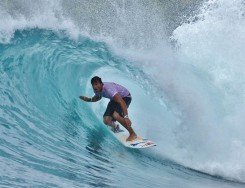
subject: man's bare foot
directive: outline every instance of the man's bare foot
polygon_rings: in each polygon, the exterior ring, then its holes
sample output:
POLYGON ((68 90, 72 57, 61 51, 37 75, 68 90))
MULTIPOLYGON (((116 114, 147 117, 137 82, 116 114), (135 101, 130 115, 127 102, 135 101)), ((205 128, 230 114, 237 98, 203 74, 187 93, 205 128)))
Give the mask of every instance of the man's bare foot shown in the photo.
POLYGON ((136 139, 137 137, 138 136, 134 133, 135 134, 131 134, 126 140, 127 141, 132 141, 136 139))

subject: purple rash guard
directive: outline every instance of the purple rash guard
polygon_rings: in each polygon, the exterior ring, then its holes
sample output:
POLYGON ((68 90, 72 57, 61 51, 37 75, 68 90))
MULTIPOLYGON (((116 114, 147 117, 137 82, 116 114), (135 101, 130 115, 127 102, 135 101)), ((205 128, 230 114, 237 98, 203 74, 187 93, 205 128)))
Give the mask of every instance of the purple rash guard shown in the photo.
POLYGON ((124 87, 118 84, 111 82, 103 82, 103 85, 102 92, 95 92, 94 90, 95 95, 101 97, 110 98, 108 99, 113 100, 114 95, 117 93, 119 93, 119 94, 122 98, 125 97, 129 96, 130 94, 128 90, 124 87))

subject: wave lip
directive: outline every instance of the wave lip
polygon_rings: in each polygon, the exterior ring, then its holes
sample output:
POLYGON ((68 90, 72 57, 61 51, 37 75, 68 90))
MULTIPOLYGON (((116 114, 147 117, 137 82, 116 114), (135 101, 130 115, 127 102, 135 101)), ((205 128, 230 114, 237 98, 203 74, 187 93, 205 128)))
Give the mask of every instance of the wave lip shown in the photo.
POLYGON ((78 27, 74 24, 72 20, 64 16, 59 1, 54 1, 50 2, 50 1, 45 0, 43 1, 34 1, 36 2, 28 1, 4 1, 0 2, 0 43, 9 43, 14 34, 16 30, 22 30, 34 28, 45 29, 49 29, 57 32, 60 30, 64 30, 72 39, 77 39, 79 35, 79 31, 78 27))
MULTIPOLYGON (((69 100, 70 96, 79 94, 80 90, 71 86, 71 82, 75 81, 77 85, 87 83, 87 79, 99 69, 104 67, 132 73, 130 78, 138 80, 138 84, 144 88, 144 84, 149 84, 146 89, 155 101, 153 108, 160 109, 159 114, 168 114, 164 123, 155 117, 155 125, 159 131, 152 135, 158 142, 170 143, 162 147, 161 155, 166 156, 184 166, 228 179, 244 182, 244 155, 244 110, 245 92, 243 59, 245 54, 243 46, 244 4, 241 0, 236 1, 219 0, 206 2, 200 9, 200 15, 194 15, 194 19, 189 23, 184 23, 174 30, 172 38, 178 48, 174 52, 166 44, 165 25, 160 13, 162 9, 156 3, 152 3, 151 9, 143 6, 138 2, 130 4, 121 4, 117 2, 108 1, 112 9, 111 14, 121 15, 111 22, 103 23, 96 27, 103 20, 97 15, 96 23, 90 16, 96 12, 96 7, 91 6, 94 10, 89 9, 87 19, 76 16, 83 7, 79 3, 70 11, 67 4, 62 1, 38 1, 34 3, 25 1, 0 1, 0 49, 13 48, 1 56, 1 70, 2 109, 2 113, 6 115, 6 119, 2 120, 5 127, 18 127, 17 123, 11 121, 14 117, 23 123, 26 130, 33 129, 40 138, 44 137, 52 143, 52 136, 58 139, 60 131, 67 130, 65 125, 62 130, 58 125, 53 132, 58 131, 58 135, 49 133, 49 126, 54 122, 60 123, 55 117, 60 113, 64 114, 63 124, 69 120, 75 130, 74 135, 78 131, 90 134, 91 127, 76 130, 75 125, 77 121, 82 124, 91 123, 90 118, 81 118, 79 103, 69 100), (37 120, 33 114, 40 114, 40 125, 44 131, 42 135, 37 134, 40 129, 35 126, 37 120), (102 44, 88 39, 83 36, 88 36, 107 42, 102 44), (112 58, 116 52, 122 58, 125 54, 127 60, 121 58, 112 58), (76 42, 66 39, 67 35, 76 40, 76 42), (125 12, 125 5, 129 6, 129 12, 125 12), (107 28, 108 24, 113 23, 113 27, 107 28), (146 15, 155 19, 147 20, 146 15), (143 23, 150 24, 145 29, 143 23), (133 29, 134 23, 137 29, 135 33, 133 29), (48 91, 51 96, 47 96, 44 91, 48 91), (135 15, 133 22, 128 21, 135 15), (165 107, 159 107, 158 101, 165 107), (113 54, 108 48, 113 47, 113 54), (160 133, 165 134, 163 139, 160 133), (46 109, 49 104, 51 109, 46 109), (19 32, 24 36, 18 36, 19 32), (156 98, 161 97, 160 102, 156 98)), ((93 111, 86 105, 83 115, 93 111)), ((150 123, 151 117, 144 115, 145 121, 150 123)), ((107 6, 102 6, 105 11, 107 6)))

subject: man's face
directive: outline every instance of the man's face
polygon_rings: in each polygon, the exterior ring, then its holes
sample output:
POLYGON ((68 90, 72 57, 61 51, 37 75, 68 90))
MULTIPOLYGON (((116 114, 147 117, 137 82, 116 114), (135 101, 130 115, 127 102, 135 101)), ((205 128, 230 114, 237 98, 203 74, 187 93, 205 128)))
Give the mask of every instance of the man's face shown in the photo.
POLYGON ((98 82, 94 82, 96 83, 93 83, 92 88, 93 86, 93 90, 97 92, 101 92, 103 87, 103 84, 98 82))

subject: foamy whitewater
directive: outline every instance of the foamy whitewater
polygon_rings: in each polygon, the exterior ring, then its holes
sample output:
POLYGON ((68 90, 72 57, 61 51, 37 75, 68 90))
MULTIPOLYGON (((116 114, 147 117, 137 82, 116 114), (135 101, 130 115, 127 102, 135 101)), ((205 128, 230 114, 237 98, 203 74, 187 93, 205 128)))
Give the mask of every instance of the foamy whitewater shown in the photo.
POLYGON ((123 0, 58 1, 4 0, 0 2, 0 178, 0 187, 156 187, 245 187, 245 64, 245 2, 241 0, 223 0, 191 1, 123 0), (96 103, 85 103, 78 99, 80 95, 93 96, 90 79, 96 75, 100 76, 105 81, 113 81, 128 88, 133 97, 129 110, 129 114, 137 133, 156 142, 158 147, 144 150, 134 150, 125 148, 111 134, 103 123, 102 117, 108 101, 104 99, 96 103))

